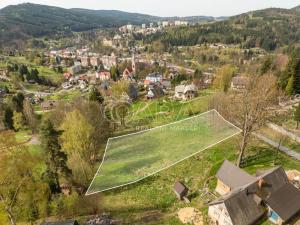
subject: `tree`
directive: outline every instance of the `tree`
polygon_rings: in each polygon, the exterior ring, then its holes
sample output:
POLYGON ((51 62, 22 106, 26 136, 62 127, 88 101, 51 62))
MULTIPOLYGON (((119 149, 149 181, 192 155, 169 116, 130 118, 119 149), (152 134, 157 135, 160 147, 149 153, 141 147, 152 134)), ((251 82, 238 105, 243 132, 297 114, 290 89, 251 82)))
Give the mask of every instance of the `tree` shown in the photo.
POLYGON ((61 151, 61 147, 59 143, 59 137, 60 133, 54 129, 53 125, 48 118, 42 124, 40 132, 41 144, 44 154, 45 159, 46 169, 44 176, 48 181, 49 186, 53 194, 54 193, 58 193, 61 191, 59 178, 62 176, 67 179, 71 175, 71 171, 67 165, 67 154, 61 151))
POLYGON ((33 132, 35 132, 37 128, 37 125, 38 121, 33 108, 29 101, 28 100, 24 100, 23 105, 23 114, 25 118, 26 122, 27 125, 31 128, 33 132))
POLYGON ((122 96, 124 93, 128 94, 129 90, 129 84, 131 84, 127 81, 125 80, 122 80, 118 81, 119 82, 113 84, 111 88, 113 95, 118 98, 122 96))
POLYGON ((300 104, 298 104, 298 105, 295 112, 294 117, 294 118, 297 124, 296 127, 297 130, 299 128, 300 118, 300 104))
POLYGON ((89 100, 91 101, 95 101, 100 103, 101 105, 104 101, 104 99, 99 91, 96 87, 92 87, 89 94, 89 100))
POLYGON ((111 67, 110 71, 112 79, 115 81, 116 81, 120 78, 120 74, 119 70, 116 66, 112 66, 114 67, 111 67))
POLYGON ((244 154, 250 138, 252 134, 263 126, 267 121, 268 115, 269 117, 268 106, 272 105, 276 102, 277 96, 277 81, 276 77, 271 74, 266 74, 261 76, 251 77, 248 87, 244 91, 240 93, 236 92, 219 95, 214 98, 212 102, 212 107, 219 110, 224 116, 241 128, 241 137, 239 154, 237 162, 237 166, 241 166, 244 154))
POLYGON ((22 112, 23 110, 23 102, 25 98, 23 94, 19 92, 20 93, 18 93, 12 97, 11 102, 10 100, 9 106, 10 106, 12 110, 19 112, 22 112))
POLYGON ((300 93, 300 60, 297 55, 296 51, 293 51, 289 58, 289 60, 285 70, 281 75, 280 77, 279 84, 283 90, 285 90, 287 94, 291 95, 300 93))
MULTIPOLYGON (((8 221, 2 221, 0 217, 0 224, 7 224, 9 220, 11 225, 16 225, 17 219, 23 215, 27 221, 32 221, 37 219, 40 214, 45 215, 46 208, 42 206, 47 204, 50 197, 47 185, 40 181, 38 171, 35 167, 39 162, 38 158, 29 153, 26 147, 22 146, 17 146, 17 147, 11 148, 1 152, 0 163, 0 167, 1 171, 0 176, 0 211, 5 213, 7 215, 8 221)), ((11 146, 11 135, 7 133, 1 140, 2 143, 7 146, 11 146)), ((13 146, 16 146, 15 140, 13 146)))
POLYGON ((223 66, 219 69, 218 69, 216 74, 216 78, 214 82, 214 86, 217 88, 221 89, 225 92, 227 92, 230 87, 230 83, 234 75, 236 70, 233 66, 229 65, 224 65, 226 66, 223 66))
POLYGON ((28 75, 29 73, 27 66, 23 65, 22 64, 19 68, 19 74, 22 81, 24 81, 24 77, 28 75))
POLYGON ((13 126, 16 131, 18 131, 22 129, 23 127, 24 129, 25 121, 22 113, 15 111, 13 113, 13 126))
POLYGON ((87 182, 89 178, 84 166, 84 161, 91 162, 93 157, 94 151, 94 144, 92 140, 93 133, 96 132, 94 128, 78 110, 74 110, 66 115, 65 119, 60 128, 63 130, 63 134, 61 135, 62 143, 62 149, 70 155, 78 155, 80 160, 81 168, 86 181, 87 182))

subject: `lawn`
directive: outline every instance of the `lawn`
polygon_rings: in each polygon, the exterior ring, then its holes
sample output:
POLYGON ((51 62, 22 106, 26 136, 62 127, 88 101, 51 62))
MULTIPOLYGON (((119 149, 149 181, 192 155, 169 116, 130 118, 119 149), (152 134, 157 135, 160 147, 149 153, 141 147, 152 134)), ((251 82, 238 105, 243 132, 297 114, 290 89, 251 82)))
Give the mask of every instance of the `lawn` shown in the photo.
MULTIPOLYGON (((49 79, 53 82, 55 83, 59 83, 63 80, 63 76, 62 75, 57 73, 48 67, 46 66, 41 66, 37 65, 34 63, 29 61, 24 57, 9 57, 8 61, 12 63, 21 64, 27 65, 29 68, 34 68, 38 69, 39 73, 39 75, 49 79)), ((0 64, 0 68, 2 67, 6 67, 6 62, 2 62, 2 64, 0 64)))
POLYGON ((103 163, 99 171, 96 175, 87 193, 89 194, 113 188, 137 181, 155 173, 163 169, 171 166, 205 149, 237 134, 241 131, 223 119, 216 111, 213 110, 206 113, 167 125, 144 131, 137 133, 109 139, 107 145, 106 152, 103 163))
POLYGON ((208 104, 213 92, 209 91, 203 91, 198 98, 192 100, 188 102, 182 102, 170 100, 166 98, 158 99, 150 101, 139 101, 134 103, 130 106, 128 114, 125 119, 126 124, 126 128, 115 133, 115 135, 121 135, 125 133, 130 133, 151 128, 176 121, 178 121, 209 110, 208 104))
MULTIPOLYGON (((216 180, 214 177, 217 171, 225 159, 235 162, 238 151, 239 137, 234 137, 192 157, 135 184, 108 191, 101 194, 103 199, 100 204, 105 212, 110 212, 115 218, 124 220, 122 224, 173 225, 182 224, 177 218, 177 213, 180 208, 187 207, 195 207, 201 211, 207 224, 207 210, 208 206, 203 202, 208 199, 200 197, 200 190, 207 186, 212 192, 216 185, 216 180), (179 180, 182 181, 188 186, 190 190, 189 194, 192 199, 190 204, 178 201, 172 189, 174 183, 179 180)), ((248 162, 243 169, 254 175, 257 170, 262 170, 274 167, 273 163, 276 150, 254 138, 246 152, 248 160, 248 162), (250 160, 256 157, 260 160, 250 160)), ((296 169, 300 170, 300 163, 281 153, 279 153, 278 164, 282 165, 285 169, 296 169)), ((263 224, 270 224, 266 222, 263 224)))
POLYGON ((287 147, 292 150, 296 151, 296 152, 300 153, 300 145, 297 141, 293 140, 287 136, 283 135, 278 132, 277 132, 270 128, 266 127, 265 126, 262 130, 261 128, 261 133, 262 133, 272 140, 279 143, 280 141, 281 143, 281 145, 287 147))

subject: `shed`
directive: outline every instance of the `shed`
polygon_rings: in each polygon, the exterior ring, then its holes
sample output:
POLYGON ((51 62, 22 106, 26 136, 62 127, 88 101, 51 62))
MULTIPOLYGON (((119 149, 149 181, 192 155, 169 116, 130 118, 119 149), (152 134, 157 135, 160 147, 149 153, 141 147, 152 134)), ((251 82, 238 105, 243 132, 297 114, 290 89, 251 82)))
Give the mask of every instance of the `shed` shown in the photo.
POLYGON ((183 200, 184 197, 186 197, 189 190, 182 182, 177 181, 174 185, 173 190, 176 195, 179 198, 177 199, 183 200))

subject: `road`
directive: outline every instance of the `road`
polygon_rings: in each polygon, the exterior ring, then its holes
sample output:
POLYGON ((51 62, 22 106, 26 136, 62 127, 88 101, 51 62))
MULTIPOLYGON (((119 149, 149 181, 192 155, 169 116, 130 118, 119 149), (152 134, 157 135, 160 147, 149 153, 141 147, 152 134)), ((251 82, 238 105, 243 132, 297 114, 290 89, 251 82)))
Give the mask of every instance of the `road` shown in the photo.
MULTIPOLYGON (((299 153, 284 146, 280 146, 279 149, 282 152, 299 161, 300 161, 300 153, 299 153)), ((268 138, 261 134, 255 133, 254 135, 261 140, 270 145, 276 148, 278 148, 279 144, 279 143, 272 140, 268 138)))

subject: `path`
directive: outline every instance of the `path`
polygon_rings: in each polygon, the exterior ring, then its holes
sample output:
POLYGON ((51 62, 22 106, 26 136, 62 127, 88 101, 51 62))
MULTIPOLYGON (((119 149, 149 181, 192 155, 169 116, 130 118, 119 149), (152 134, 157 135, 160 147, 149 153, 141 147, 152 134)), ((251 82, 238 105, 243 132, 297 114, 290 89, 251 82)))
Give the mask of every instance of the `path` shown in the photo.
MULTIPOLYGON (((288 155, 299 161, 300 161, 300 153, 297 152, 286 147, 281 145, 279 148, 280 151, 283 152, 288 155)), ((261 140, 272 146, 276 148, 278 148, 279 144, 279 143, 272 140, 261 134, 255 133, 254 134, 255 136, 261 140)))

